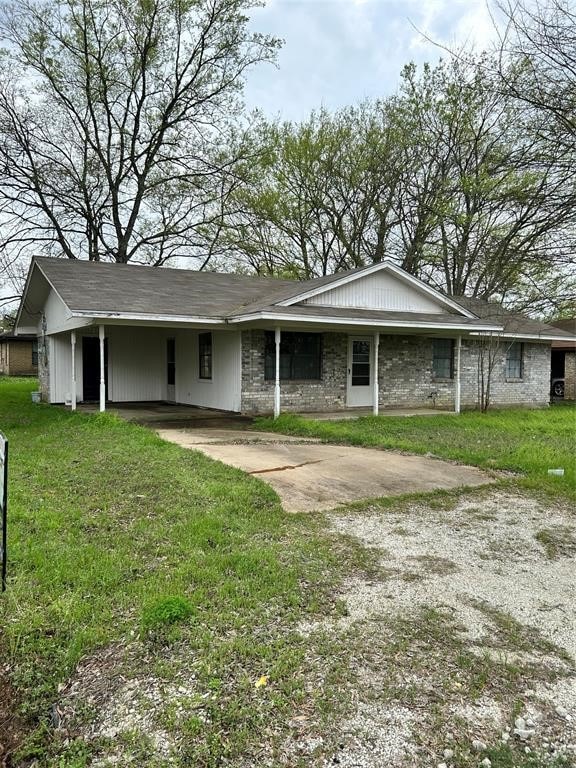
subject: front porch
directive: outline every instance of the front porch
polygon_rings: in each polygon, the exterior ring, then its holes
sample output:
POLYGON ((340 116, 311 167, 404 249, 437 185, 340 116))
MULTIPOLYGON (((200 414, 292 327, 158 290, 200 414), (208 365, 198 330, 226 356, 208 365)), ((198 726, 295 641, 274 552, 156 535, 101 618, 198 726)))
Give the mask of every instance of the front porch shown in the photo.
MULTIPOLYGON (((155 428, 206 429, 245 429, 253 425, 254 417, 228 411, 162 402, 129 402, 127 403, 108 403, 107 411, 127 421, 146 426, 151 425, 155 428)), ((295 413, 308 419, 325 421, 336 420, 349 420, 373 415, 373 408, 351 408, 338 411, 295 413)), ((392 417, 429 416, 444 415, 453 411, 440 408, 433 409, 429 408, 387 408, 380 411, 378 415, 392 417)), ((95 413, 99 411, 99 403, 78 403, 77 410, 84 413, 95 413)))

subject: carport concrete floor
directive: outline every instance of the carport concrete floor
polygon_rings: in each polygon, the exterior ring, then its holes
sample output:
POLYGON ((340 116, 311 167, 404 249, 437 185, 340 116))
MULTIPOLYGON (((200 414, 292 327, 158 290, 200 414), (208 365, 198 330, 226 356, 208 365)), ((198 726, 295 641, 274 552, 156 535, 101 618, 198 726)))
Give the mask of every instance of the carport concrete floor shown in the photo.
POLYGON ((165 428, 154 425, 158 434, 164 439, 185 447, 201 451, 212 458, 241 469, 269 483, 278 494, 286 512, 308 512, 332 509, 340 505, 366 499, 467 486, 477 486, 492 482, 491 476, 475 468, 451 463, 428 457, 407 455, 390 451, 323 444, 316 440, 241 429, 226 429, 215 421, 213 428, 165 428))

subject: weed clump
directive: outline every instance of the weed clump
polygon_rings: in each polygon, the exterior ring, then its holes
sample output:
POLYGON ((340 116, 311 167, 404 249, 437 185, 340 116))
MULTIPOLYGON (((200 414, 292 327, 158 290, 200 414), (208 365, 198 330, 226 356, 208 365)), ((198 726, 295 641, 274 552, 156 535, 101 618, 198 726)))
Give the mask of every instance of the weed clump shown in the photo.
POLYGON ((185 598, 181 596, 167 596, 158 599, 144 608, 142 614, 142 628, 144 632, 155 630, 178 623, 183 622, 193 614, 193 608, 190 602, 185 598))

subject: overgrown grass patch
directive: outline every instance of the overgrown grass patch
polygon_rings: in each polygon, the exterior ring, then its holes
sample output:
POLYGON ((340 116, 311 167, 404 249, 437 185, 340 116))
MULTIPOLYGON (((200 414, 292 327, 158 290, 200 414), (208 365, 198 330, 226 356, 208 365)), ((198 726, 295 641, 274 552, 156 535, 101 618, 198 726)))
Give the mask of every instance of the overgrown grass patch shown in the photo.
POLYGON ((288 434, 319 438, 325 441, 432 455, 489 469, 520 473, 519 483, 529 489, 564 495, 576 500, 576 460, 574 450, 576 439, 576 406, 552 406, 542 410, 513 409, 493 410, 487 413, 465 412, 458 415, 452 414, 404 417, 383 416, 334 421, 320 421, 283 413, 278 419, 258 419, 257 429, 267 429, 288 434), (564 468, 564 476, 548 476, 548 469, 564 468))
MULTIPOLYGON (((249 755, 268 726, 271 746, 284 735, 291 710, 306 696, 320 712, 332 696, 320 686, 313 698, 306 694, 308 655, 313 652, 293 630, 303 616, 336 611, 332 587, 348 567, 364 569, 370 563, 364 550, 326 533, 322 516, 285 515, 274 492, 265 483, 199 454, 162 441, 150 431, 107 414, 90 416, 30 402, 34 381, 0 380, 0 428, 10 440, 9 588, 0 599, 0 647, 18 696, 18 709, 32 731, 17 758, 23 765, 34 756, 39 765, 82 765, 83 751, 65 745, 54 732, 51 716, 61 686, 73 672, 77 663, 102 649, 134 642, 146 627, 144 646, 153 657, 168 658, 168 666, 193 669, 199 695, 214 703, 202 729, 172 725, 185 765, 210 766, 239 754, 249 755), (253 684, 262 675, 270 675, 271 684, 258 699, 253 684)), ((316 651, 318 661, 331 652, 326 646, 316 651)), ((142 669, 126 669, 126 674, 142 675, 142 669)))

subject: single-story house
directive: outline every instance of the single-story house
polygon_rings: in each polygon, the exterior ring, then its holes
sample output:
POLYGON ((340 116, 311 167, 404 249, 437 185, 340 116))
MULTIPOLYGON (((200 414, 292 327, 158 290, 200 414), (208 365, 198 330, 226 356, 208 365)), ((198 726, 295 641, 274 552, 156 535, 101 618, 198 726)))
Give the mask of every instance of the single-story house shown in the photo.
POLYGON ((0 375, 7 376, 36 376, 38 373, 38 344, 36 331, 32 334, 15 335, 11 333, 0 334, 0 375))
POLYGON ((549 403, 550 346, 553 341, 569 338, 569 334, 534 320, 506 313, 497 305, 446 296, 387 260, 366 267, 306 281, 299 281, 41 257, 33 259, 16 322, 17 333, 38 333, 42 398, 51 403, 99 402, 102 411, 107 403, 164 401, 250 414, 261 413, 332 411, 359 408, 416 408, 434 405, 447 409, 475 408, 479 402, 479 365, 491 360, 491 402, 495 405, 545 406, 549 403))
POLYGON ((576 317, 558 320, 552 323, 553 327, 560 329, 570 334, 573 338, 573 340, 568 339, 552 342, 552 368, 551 372, 553 388, 553 394, 555 389, 554 384, 561 382, 561 386, 558 392, 563 392, 563 396, 565 400, 576 400, 576 342, 573 337, 576 337, 576 317))

